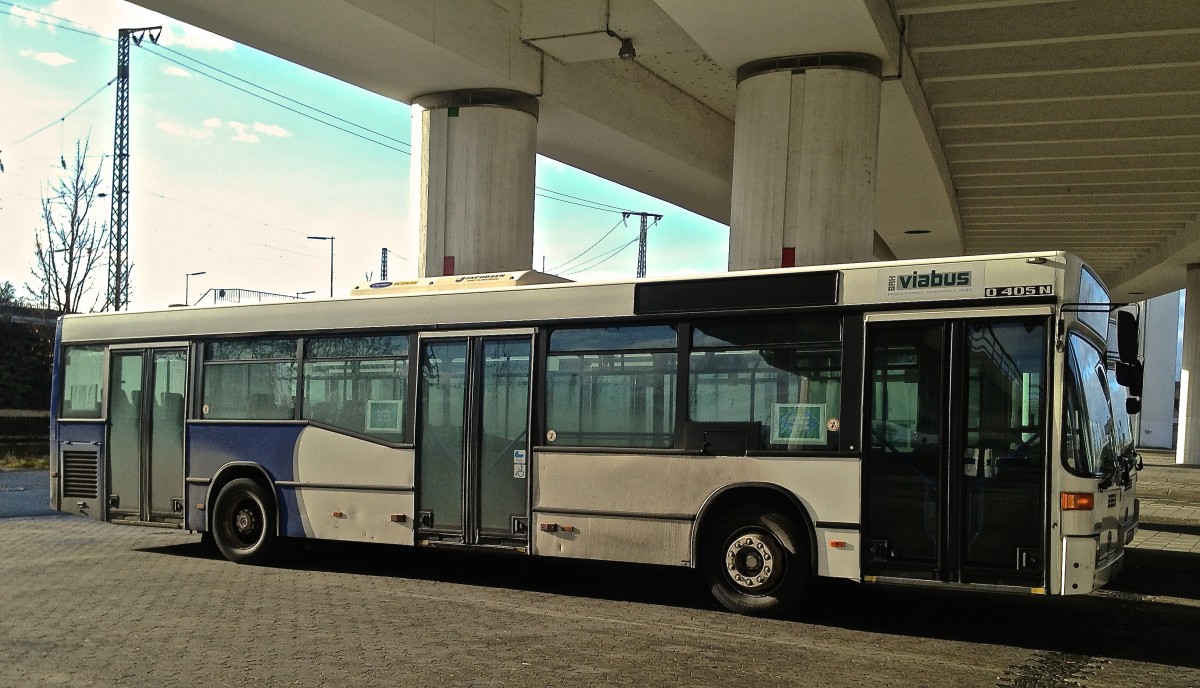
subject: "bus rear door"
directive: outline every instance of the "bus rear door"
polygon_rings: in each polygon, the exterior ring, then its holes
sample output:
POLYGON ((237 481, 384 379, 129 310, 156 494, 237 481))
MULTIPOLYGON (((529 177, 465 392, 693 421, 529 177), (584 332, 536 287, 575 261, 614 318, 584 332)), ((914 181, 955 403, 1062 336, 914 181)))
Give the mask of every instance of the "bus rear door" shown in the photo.
POLYGON ((183 527, 184 451, 183 439, 187 375, 187 352, 185 348, 148 348, 144 349, 112 349, 110 356, 110 371, 107 458, 107 502, 108 520, 115 522, 159 524, 183 527))

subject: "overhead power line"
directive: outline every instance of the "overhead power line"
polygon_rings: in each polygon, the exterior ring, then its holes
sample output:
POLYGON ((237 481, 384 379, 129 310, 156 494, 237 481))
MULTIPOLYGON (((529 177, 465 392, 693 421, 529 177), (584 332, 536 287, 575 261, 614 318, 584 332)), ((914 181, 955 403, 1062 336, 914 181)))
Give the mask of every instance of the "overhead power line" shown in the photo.
POLYGON ((255 83, 231 73, 201 61, 169 47, 161 45, 157 47, 203 67, 289 102, 369 133, 412 149, 409 142, 369 128, 293 98, 255 83))
POLYGON ((10 11, 9 15, 28 21, 33 21, 56 29, 60 29, 112 42, 117 42, 117 40, 83 28, 83 25, 66 18, 53 15, 40 11, 25 8, 4 0, 0 0, 0 4, 20 11, 20 15, 10 11), (76 26, 68 26, 57 22, 64 22, 76 26))
POLYGON ((115 77, 101 87, 58 118, 30 133, 5 146, 0 152, 2 152, 28 140, 58 124, 63 122, 89 102, 101 94, 118 79, 115 77))
MULTIPOLYGON (((402 140, 341 117, 214 66, 167 46, 154 44, 153 48, 169 52, 192 64, 185 64, 152 48, 147 43, 138 46, 159 58, 173 63, 180 67, 191 70, 205 77, 276 106, 366 141, 406 155, 411 155, 411 143, 402 140), (209 70, 266 93, 359 130, 397 144, 400 148, 337 125, 310 114, 285 105, 259 93, 241 87, 204 70, 209 70)), ((598 211, 620 213, 629 209, 572 195, 542 187, 535 187, 535 194, 543 198, 598 211)), ((37 11, 26 11, 21 16, 53 28, 59 28, 95 38, 113 42, 117 40, 83 28, 76 28, 65 24, 83 25, 66 18, 37 11)), ((5 0, 0 0, 0 5, 18 9, 25 9, 5 0)), ((33 135, 56 124, 53 122, 33 135)), ((88 100, 95 97, 99 93, 91 95, 88 100)))
POLYGON ((556 274, 589 252, 610 235, 619 227, 626 224, 626 218, 622 217, 616 224, 595 242, 578 254, 565 262, 558 265, 549 271, 556 274))
POLYGON ((594 258, 590 261, 567 272, 563 273, 563 276, 578 274, 602 265, 613 258, 638 241, 639 239, 635 238, 625 244, 613 250, 594 258))
MULTIPOLYGON (((391 150, 407 155, 411 155, 411 145, 401 141, 400 144, 407 146, 407 150, 376 140, 365 135, 330 122, 298 109, 273 100, 268 97, 232 83, 217 76, 196 68, 151 49, 143 44, 142 48, 152 55, 186 69, 190 69, 200 75, 246 94, 313 121, 391 150)), ((358 127, 368 131, 366 127, 358 127)))
MULTIPOLYGON (((411 143, 346 119, 202 61, 177 50, 158 44, 142 43, 136 45, 157 57, 262 101, 360 139, 406 155, 411 155, 411 143), (340 126, 321 117, 328 118, 347 126, 340 126), (297 107, 292 107, 273 98, 280 99, 297 107), (230 80, 244 84, 247 88, 234 83, 230 80), (171 55, 187 61, 182 62, 171 55)), ((569 194, 539 186, 535 188, 535 196, 586 209, 603 212, 636 214, 626 208, 569 194)), ((53 28, 60 29, 112 42, 117 40, 88 30, 70 19, 36 11, 25 11, 19 16, 53 28)), ((58 119, 10 144, 6 148, 11 147, 29 139, 63 121, 116 82, 115 77, 58 119)), ((559 270, 574 263, 598 245, 599 240, 583 252, 555 269, 559 270)), ((611 258, 630 244, 598 256, 599 262, 587 267, 593 267, 611 258)), ((0 5, 18 9, 25 9, 5 0, 0 0, 0 5)), ((268 223, 258 223, 297 233, 301 232, 268 223)), ((622 222, 610 229, 599 241, 610 235, 622 222)), ((159 195, 165 199, 183 203, 187 202, 159 195)), ((258 222, 241 216, 239 219, 258 222)), ((579 270, 578 264, 571 274, 579 270)))

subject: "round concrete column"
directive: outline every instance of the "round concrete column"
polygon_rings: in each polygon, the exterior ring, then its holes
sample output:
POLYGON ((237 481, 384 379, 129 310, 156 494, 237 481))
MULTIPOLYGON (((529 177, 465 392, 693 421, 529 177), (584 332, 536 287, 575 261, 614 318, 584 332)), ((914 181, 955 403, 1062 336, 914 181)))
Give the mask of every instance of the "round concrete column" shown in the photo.
POLYGON ((875 221, 875 185, 880 103, 880 61, 872 56, 856 54, 821 54, 750 62, 739 69, 736 101, 729 269, 737 270, 873 260, 875 221))
POLYGON ((536 143, 537 99, 524 93, 498 89, 475 89, 431 94, 413 99, 420 109, 422 139, 420 165, 419 276, 480 273, 529 269, 532 265, 536 143))
POLYGON ((1200 264, 1188 264, 1185 285, 1184 328, 1177 451, 1177 464, 1200 465, 1200 264))

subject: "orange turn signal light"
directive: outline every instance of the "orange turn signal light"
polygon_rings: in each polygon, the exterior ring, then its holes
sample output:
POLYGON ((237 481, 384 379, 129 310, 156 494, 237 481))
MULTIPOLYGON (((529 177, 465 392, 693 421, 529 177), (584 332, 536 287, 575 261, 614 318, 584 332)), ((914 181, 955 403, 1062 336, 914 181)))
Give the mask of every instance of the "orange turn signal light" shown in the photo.
POLYGON ((1083 493, 1061 492, 1061 507, 1063 511, 1074 510, 1080 510, 1089 511, 1094 508, 1094 493, 1083 493))
POLYGON ((847 548, 848 544, 845 540, 830 540, 828 545, 832 548, 841 549, 847 548))

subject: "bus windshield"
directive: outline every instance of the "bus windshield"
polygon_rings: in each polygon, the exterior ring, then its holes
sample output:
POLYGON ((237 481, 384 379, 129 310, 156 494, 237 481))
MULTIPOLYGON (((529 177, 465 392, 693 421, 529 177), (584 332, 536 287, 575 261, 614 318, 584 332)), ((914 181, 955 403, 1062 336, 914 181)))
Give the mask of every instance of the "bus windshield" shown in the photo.
POLYGON ((1069 337, 1069 356, 1067 370, 1064 457, 1069 467, 1081 474, 1098 474, 1114 469, 1118 455, 1117 434, 1109 392, 1109 386, 1101 352, 1077 333, 1069 337))

